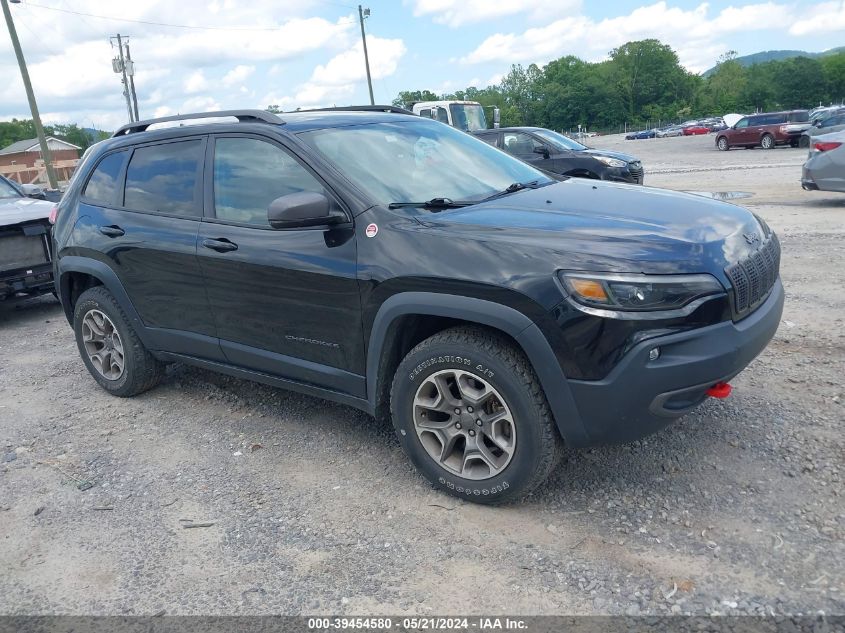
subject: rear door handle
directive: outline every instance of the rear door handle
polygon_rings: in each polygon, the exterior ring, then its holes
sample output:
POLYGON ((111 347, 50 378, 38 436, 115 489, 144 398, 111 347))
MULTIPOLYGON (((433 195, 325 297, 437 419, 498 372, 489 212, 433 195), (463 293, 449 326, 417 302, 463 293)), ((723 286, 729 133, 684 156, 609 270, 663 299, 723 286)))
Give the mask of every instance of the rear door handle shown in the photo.
POLYGON ((111 237, 119 237, 125 235, 125 231, 120 227, 116 225, 111 225, 109 226, 100 226, 99 229, 100 233, 106 236, 111 237))
POLYGON ((217 239, 207 239, 203 240, 203 246, 221 253, 226 252, 234 251, 238 249, 238 245, 225 238, 221 238, 217 239))

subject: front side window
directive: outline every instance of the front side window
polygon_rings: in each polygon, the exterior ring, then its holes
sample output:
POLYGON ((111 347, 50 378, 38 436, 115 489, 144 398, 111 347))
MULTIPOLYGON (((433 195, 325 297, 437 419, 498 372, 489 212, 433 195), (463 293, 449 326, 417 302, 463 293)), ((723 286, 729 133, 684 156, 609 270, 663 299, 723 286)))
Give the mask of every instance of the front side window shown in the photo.
POLYGON ((222 138, 216 138, 214 154, 214 197, 216 218, 223 220, 269 227, 268 208, 271 202, 280 196, 304 191, 326 193, 320 182, 288 153, 276 145, 255 138, 222 138))
POLYGON ((83 192, 83 197, 90 201, 103 204, 116 204, 120 184, 118 180, 127 154, 125 150, 108 155, 100 161, 91 176, 83 192))
POLYGON ((131 209, 171 214, 189 217, 196 217, 200 215, 199 193, 199 181, 200 167, 203 161, 203 142, 198 139, 137 148, 133 154, 127 169, 124 202, 124 206, 131 209))
POLYGON ((393 202, 424 201, 439 197, 455 200, 477 200, 502 190, 514 183, 537 181, 540 185, 554 182, 536 169, 499 151, 473 136, 429 120, 408 118, 394 121, 303 132, 299 137, 314 148, 362 191, 370 195, 374 202, 385 204, 393 202))
POLYGON ((519 156, 529 156, 533 154, 535 149, 543 147, 542 143, 528 134, 517 132, 505 132, 503 136, 504 142, 504 146, 507 152, 519 156))
POLYGON ((748 127, 751 120, 751 119, 747 118, 743 118, 734 125, 735 129, 743 129, 748 127))

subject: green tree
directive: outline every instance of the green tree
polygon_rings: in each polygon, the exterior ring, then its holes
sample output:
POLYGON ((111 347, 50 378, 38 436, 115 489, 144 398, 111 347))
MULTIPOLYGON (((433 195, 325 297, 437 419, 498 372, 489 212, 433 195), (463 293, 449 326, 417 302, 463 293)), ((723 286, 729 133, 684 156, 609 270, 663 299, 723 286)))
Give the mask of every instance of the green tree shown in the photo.
POLYGON ((439 100, 438 95, 428 90, 417 90, 415 91, 401 91, 395 100, 393 100, 392 105, 399 107, 409 107, 413 102, 426 101, 434 101, 439 100))

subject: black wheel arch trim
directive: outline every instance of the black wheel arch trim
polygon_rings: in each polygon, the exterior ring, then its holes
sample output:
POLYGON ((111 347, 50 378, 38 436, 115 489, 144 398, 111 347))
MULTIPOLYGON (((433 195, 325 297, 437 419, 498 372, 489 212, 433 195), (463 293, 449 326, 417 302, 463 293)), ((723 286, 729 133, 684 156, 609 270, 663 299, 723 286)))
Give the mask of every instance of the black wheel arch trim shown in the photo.
POLYGON ((383 350, 390 324, 397 318, 409 315, 426 315, 453 318, 494 328, 507 334, 513 338, 525 354, 537 375, 545 393, 560 433, 566 443, 571 446, 587 446, 590 442, 565 376, 550 345, 538 326, 528 317, 514 308, 478 298, 446 294, 422 292, 405 292, 391 296, 380 307, 374 319, 369 340, 366 369, 367 373, 367 399, 375 409, 379 391, 378 379, 383 350))
POLYGON ((149 336, 143 322, 133 305, 123 285, 114 271, 103 262, 86 257, 67 255, 58 259, 58 277, 56 283, 61 301, 66 317, 71 325, 73 324, 73 309, 68 295, 69 283, 68 273, 80 273, 87 274, 99 280, 120 305, 126 315, 130 319, 130 323, 138 336, 146 347, 150 348, 149 336))

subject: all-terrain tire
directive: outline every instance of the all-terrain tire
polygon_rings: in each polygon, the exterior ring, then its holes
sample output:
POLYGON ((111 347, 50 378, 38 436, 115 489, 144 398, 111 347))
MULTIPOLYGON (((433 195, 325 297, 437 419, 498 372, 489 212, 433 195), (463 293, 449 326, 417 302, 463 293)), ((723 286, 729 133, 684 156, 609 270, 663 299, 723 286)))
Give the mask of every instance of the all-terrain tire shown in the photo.
MULTIPOLYGON (((495 504, 513 500, 529 493, 545 480, 557 464, 562 443, 546 398, 535 373, 523 353, 509 340, 493 331, 471 327, 456 327, 433 335, 412 349, 400 364, 394 377, 391 393, 391 411, 393 424, 400 443, 418 470, 436 487, 452 495, 483 504, 495 504), (497 473, 481 479, 461 476, 432 456, 418 432, 418 408, 415 404, 415 397, 438 376, 460 376, 472 382, 476 377, 489 387, 500 395, 506 408, 510 411, 513 428, 514 446, 507 464, 497 473)), ((466 429, 474 423, 481 425, 478 420, 464 420, 466 429)), ((480 441, 481 432, 473 440, 480 441)))
POLYGON ((81 357, 88 370, 101 387, 113 395, 121 397, 130 397, 151 389, 160 381, 164 371, 164 364, 155 359, 144 346, 132 327, 128 318, 122 308, 107 289, 100 285, 87 290, 80 295, 74 308, 73 328, 81 357), (123 356, 123 372, 115 379, 109 379, 95 366, 86 349, 83 337, 83 321, 93 310, 106 316, 117 333, 121 344, 123 356))

